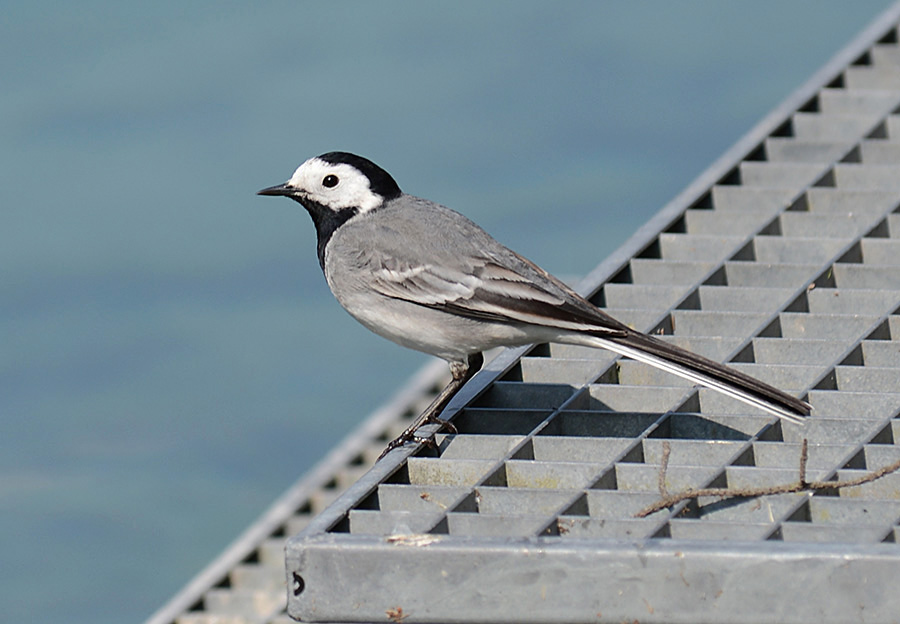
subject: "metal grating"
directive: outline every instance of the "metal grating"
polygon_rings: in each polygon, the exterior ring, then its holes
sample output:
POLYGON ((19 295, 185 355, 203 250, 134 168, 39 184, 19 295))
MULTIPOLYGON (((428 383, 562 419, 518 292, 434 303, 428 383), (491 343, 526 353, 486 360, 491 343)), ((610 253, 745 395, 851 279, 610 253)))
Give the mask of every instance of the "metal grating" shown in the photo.
POLYGON ((288 613, 309 621, 382 621, 388 616, 408 622, 629 620, 683 622, 894 620, 900 611, 900 596, 891 588, 900 570, 900 473, 858 487, 730 500, 704 498, 636 519, 635 512, 658 499, 663 443, 671 449, 665 474, 666 489, 761 486, 797 480, 801 440, 809 442, 809 480, 849 479, 900 459, 900 49, 897 30, 899 4, 754 130, 588 279, 582 289, 615 317, 809 399, 815 414, 798 428, 633 361, 583 347, 544 345, 505 352, 476 377, 450 406, 459 435, 438 435, 439 449, 394 451, 287 544, 288 613))

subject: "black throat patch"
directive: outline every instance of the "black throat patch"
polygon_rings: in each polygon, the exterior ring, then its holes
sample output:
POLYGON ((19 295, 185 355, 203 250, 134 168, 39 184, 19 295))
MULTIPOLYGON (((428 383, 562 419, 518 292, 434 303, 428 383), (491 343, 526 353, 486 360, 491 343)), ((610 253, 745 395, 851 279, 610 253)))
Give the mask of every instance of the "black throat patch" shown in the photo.
POLYGON ((305 207, 311 217, 317 232, 317 253, 320 265, 324 274, 325 249, 331 237, 338 228, 351 218, 359 213, 359 208, 346 208, 336 212, 317 203, 295 197, 290 197, 305 207))

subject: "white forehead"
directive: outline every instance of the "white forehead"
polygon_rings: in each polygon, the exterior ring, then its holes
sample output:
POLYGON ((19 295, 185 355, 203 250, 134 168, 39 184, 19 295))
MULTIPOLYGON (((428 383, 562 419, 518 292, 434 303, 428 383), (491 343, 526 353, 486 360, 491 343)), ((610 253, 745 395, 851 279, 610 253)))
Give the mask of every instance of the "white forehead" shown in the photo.
POLYGON ((371 190, 368 178, 356 168, 346 163, 331 164, 317 157, 308 160, 298 167, 288 182, 289 185, 303 191, 312 200, 334 210, 356 207, 362 212, 367 212, 377 207, 383 202, 383 198, 371 190), (322 182, 329 174, 338 177, 338 184, 333 187, 326 187, 322 182))

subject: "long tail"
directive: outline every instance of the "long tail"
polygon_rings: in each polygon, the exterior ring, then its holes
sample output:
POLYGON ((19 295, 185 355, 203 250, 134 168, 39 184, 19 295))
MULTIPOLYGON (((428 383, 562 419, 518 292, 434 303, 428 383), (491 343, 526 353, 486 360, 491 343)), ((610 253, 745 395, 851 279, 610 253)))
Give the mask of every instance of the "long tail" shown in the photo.
POLYGON ((808 403, 743 373, 650 336, 637 332, 630 332, 624 336, 606 337, 581 335, 580 343, 604 348, 671 373, 739 400, 793 423, 802 423, 813 407, 808 403))

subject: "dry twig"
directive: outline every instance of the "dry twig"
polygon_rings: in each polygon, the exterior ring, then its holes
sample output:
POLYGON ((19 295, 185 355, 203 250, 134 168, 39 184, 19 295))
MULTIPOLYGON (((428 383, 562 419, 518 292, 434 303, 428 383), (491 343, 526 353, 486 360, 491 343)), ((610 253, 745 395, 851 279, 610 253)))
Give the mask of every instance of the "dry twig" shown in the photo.
POLYGON ((661 464, 658 479, 658 487, 660 495, 664 499, 670 496, 666 486, 666 474, 671 448, 669 440, 662 443, 662 449, 661 464))
POLYGON ((803 437, 801 445, 801 451, 799 465, 799 473, 798 482, 801 484, 807 484, 806 475, 808 456, 808 440, 803 437))
POLYGON ((856 478, 842 481, 806 481, 806 474, 808 455, 808 441, 803 438, 799 463, 799 476, 796 482, 756 488, 708 488, 686 491, 674 494, 664 494, 666 473, 668 461, 668 442, 664 443, 659 476, 659 486, 662 498, 638 512, 634 517, 643 517, 672 506, 682 501, 706 496, 721 498, 752 498, 762 496, 806 491, 833 490, 861 485, 872 482, 900 469, 900 460, 856 478))

